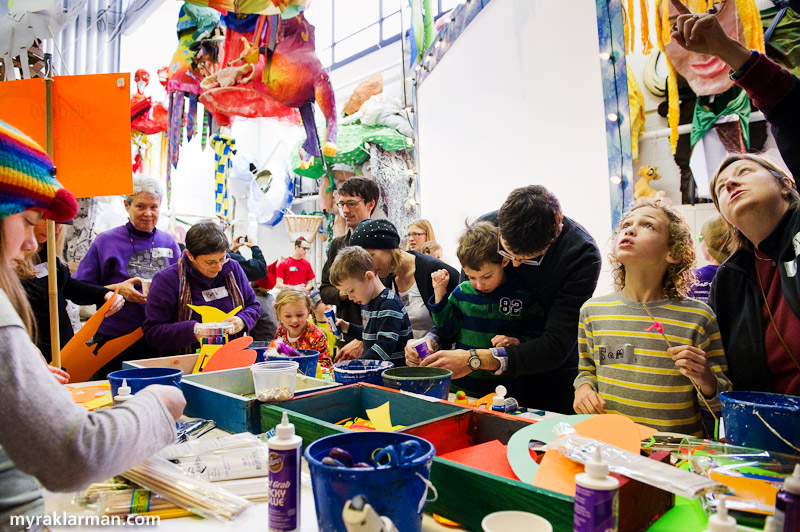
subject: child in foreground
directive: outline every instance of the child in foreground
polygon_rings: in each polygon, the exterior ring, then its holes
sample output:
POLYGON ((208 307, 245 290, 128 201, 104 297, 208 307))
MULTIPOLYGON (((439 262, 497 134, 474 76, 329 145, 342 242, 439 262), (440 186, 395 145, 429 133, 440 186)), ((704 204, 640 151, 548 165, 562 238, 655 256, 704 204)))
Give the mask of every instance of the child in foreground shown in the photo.
MULTIPOLYGON (((498 227, 488 222, 469 223, 459 240, 457 256, 468 279, 455 288, 448 298, 445 294, 450 275, 445 268, 432 273, 434 295, 431 302, 432 318, 443 338, 456 338, 456 349, 491 349, 501 363, 499 375, 505 370, 504 345, 518 345, 521 340, 528 340, 523 334, 544 329, 544 314, 542 308, 527 290, 522 289, 515 280, 507 279, 505 268, 509 261, 497 253, 500 235, 498 227)), ((516 390, 521 384, 519 380, 496 376, 485 370, 477 370, 464 377, 453 381, 453 386, 477 397, 494 392, 496 385, 503 384, 511 395, 520 395, 516 390)))
POLYGON ((276 341, 280 339, 287 344, 297 349, 307 349, 319 351, 319 362, 325 366, 331 366, 331 358, 326 333, 311 321, 312 306, 310 298, 303 290, 296 288, 288 288, 282 290, 276 297, 274 305, 280 325, 271 344, 273 348, 276 341))
POLYGON ((351 246, 340 251, 330 269, 330 282, 354 302, 361 305, 361 314, 363 326, 337 319, 336 324, 343 332, 351 334, 364 342, 362 359, 391 360, 397 365, 405 365, 403 350, 407 341, 413 338, 410 321, 400 298, 393 290, 385 287, 377 275, 374 261, 367 251, 358 246, 351 246))
POLYGON ((614 249, 610 257, 618 291, 609 295, 590 299, 581 307, 578 336, 579 373, 574 383, 575 390, 574 409, 578 414, 617 413, 659 430, 702 436, 701 410, 719 410, 718 393, 732 388, 724 373, 727 367, 718 327, 713 311, 704 303, 686 297, 692 281, 691 268, 695 259, 690 229, 682 216, 667 199, 639 199, 624 216, 614 238, 614 249), (668 347, 665 336, 673 346, 668 347))

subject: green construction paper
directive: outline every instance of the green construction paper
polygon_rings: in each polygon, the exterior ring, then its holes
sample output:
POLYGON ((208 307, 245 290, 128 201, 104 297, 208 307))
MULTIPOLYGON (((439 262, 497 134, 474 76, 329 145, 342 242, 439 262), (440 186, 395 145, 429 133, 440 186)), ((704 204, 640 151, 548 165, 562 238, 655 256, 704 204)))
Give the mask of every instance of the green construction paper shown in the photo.
POLYGON ((650 527, 646 532, 673 532, 677 531, 686 532, 701 532, 706 530, 708 519, 700 504, 699 500, 692 500, 677 496, 675 498, 675 506, 669 510, 650 527))
POLYGON ((550 443, 556 439, 558 435, 554 433, 553 428, 560 423, 566 423, 571 426, 591 417, 591 415, 571 415, 543 420, 515 432, 509 440, 507 448, 508 461, 513 471, 521 481, 532 485, 539 466, 530 455, 529 446, 530 441, 541 441, 545 443, 550 443))

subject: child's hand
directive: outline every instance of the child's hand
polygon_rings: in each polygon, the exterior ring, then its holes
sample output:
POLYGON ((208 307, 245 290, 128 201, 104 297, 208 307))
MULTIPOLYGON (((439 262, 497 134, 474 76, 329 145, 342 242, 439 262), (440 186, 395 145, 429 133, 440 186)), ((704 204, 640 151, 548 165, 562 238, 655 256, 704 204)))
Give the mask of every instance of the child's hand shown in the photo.
POLYGON ((339 318, 337 318, 335 323, 336 327, 340 329, 345 333, 347 333, 349 329, 349 322, 343 320, 339 318))
POLYGON ((502 335, 495 335, 491 340, 493 347, 506 347, 510 345, 518 345, 521 343, 519 339, 502 335))
POLYGON ((450 277, 448 270, 444 269, 441 269, 431 273, 432 284, 433 286, 435 298, 435 302, 439 303, 446 293, 448 284, 450 277))
POLYGON ((705 351, 693 346, 683 345, 670 348, 668 350, 680 371, 680 373, 694 381, 706 397, 713 397, 717 391, 717 378, 713 371, 710 369, 705 351))
POLYGON ((605 414, 606 403, 598 393, 592 388, 590 384, 584 384, 576 390, 573 406, 576 413, 581 414, 605 414))
POLYGON ((422 360, 419 356, 418 352, 411 346, 409 341, 406 345, 404 350, 406 365, 415 367, 419 366, 422 360))

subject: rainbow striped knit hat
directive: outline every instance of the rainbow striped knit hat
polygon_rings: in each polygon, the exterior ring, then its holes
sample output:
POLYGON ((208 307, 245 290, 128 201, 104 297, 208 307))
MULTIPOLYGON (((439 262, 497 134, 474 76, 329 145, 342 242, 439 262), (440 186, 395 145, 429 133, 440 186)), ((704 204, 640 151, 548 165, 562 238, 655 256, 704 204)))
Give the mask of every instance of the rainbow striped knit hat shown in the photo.
POLYGON ((4 122, 0 121, 0 219, 32 208, 43 211, 45 217, 57 222, 65 222, 71 220, 77 214, 77 203, 73 195, 55 179, 55 168, 53 162, 42 148, 28 136, 4 122))

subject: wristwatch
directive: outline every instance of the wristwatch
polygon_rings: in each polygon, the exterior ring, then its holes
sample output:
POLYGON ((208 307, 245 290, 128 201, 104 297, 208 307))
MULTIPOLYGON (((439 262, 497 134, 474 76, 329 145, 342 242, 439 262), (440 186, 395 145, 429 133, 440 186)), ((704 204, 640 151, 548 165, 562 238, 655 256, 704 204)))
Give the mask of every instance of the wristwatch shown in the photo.
POLYGON ((470 356, 467 363, 471 370, 479 370, 481 367, 481 360, 478 355, 476 349, 469 349, 470 356))

